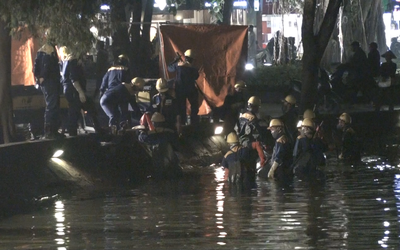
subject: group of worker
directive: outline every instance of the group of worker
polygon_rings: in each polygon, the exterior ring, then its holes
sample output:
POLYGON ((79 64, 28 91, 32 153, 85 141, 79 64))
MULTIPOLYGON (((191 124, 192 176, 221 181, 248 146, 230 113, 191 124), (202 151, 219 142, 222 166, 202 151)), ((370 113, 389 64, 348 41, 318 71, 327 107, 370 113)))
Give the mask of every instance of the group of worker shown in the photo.
MULTIPOLYGON (((323 128, 323 121, 319 120, 313 110, 308 109, 299 117, 297 109, 296 100, 291 94, 282 99, 282 108, 283 114, 279 117, 270 119, 269 126, 264 125, 263 120, 258 118, 258 111, 261 104, 261 99, 254 95, 248 99, 246 109, 236 117, 234 130, 229 132, 226 139, 229 145, 229 149, 222 161, 222 165, 225 170, 225 179, 231 182, 237 182, 244 176, 255 175, 257 171, 256 162, 259 158, 258 176, 262 177, 283 180, 287 180, 295 176, 302 179, 316 177, 318 166, 325 165, 325 154, 329 147, 323 128), (269 136, 273 139, 271 143, 269 136)), ((344 113, 339 116, 336 128, 338 132, 340 144, 336 145, 338 153, 338 158, 344 161, 354 163, 360 159, 360 154, 357 137, 354 130, 351 126, 352 121, 349 113, 344 113)), ((244 101, 242 100, 235 103, 238 105, 244 101)))
MULTIPOLYGON (((176 73, 175 85, 170 89, 166 80, 162 78, 158 79, 156 87, 159 93, 152 98, 152 106, 143 113, 136 101, 136 96, 138 92, 143 90, 145 83, 144 79, 140 77, 132 77, 130 71, 130 62, 128 57, 122 54, 116 58, 112 67, 110 67, 103 77, 99 90, 101 107, 109 119, 109 131, 112 133, 132 127, 132 116, 141 117, 141 124, 148 126, 151 121, 151 115, 157 112, 164 117, 166 126, 180 133, 182 124, 186 124, 186 98, 191 103, 191 112, 190 121, 193 125, 199 121, 198 113, 199 109, 198 96, 196 81, 199 76, 198 70, 192 65, 194 57, 190 48, 182 55, 177 55, 169 65, 168 70, 176 73), (129 104, 133 111, 129 113, 129 104)), ((60 94, 64 94, 68 104, 68 119, 65 126, 69 136, 76 136, 78 132, 78 126, 83 124, 82 110, 86 111, 92 120, 96 132, 105 132, 99 122, 93 100, 86 95, 86 81, 82 61, 68 47, 63 46, 58 49, 49 40, 38 50, 33 71, 37 85, 42 90, 46 105, 44 117, 44 129, 43 138, 48 139, 64 138, 65 127, 60 133, 61 124, 60 109, 60 94)))

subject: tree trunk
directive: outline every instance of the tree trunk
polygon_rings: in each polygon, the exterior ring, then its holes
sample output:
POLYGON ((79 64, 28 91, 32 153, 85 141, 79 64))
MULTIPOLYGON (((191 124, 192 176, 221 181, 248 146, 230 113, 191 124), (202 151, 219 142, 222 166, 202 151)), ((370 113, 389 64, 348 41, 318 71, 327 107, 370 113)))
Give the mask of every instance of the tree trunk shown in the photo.
POLYGON ((0 40, 0 104, 0 118, 2 129, 3 135, 3 139, 4 143, 10 143, 15 135, 15 127, 13 121, 13 113, 11 93, 11 40, 10 31, 5 22, 0 18, 0 37, 3 37, 0 40))
POLYGON ((316 93, 317 89, 318 70, 322 57, 327 46, 335 26, 339 10, 342 0, 330 1, 323 19, 316 35, 314 33, 314 28, 317 0, 305 0, 304 5, 302 33, 304 53, 302 62, 303 64, 303 81, 300 107, 301 111, 310 108, 312 109, 317 102, 317 97, 316 93))
POLYGON ((232 24, 231 23, 231 15, 233 8, 233 0, 226 0, 224 1, 223 14, 223 18, 222 23, 228 25, 232 24))

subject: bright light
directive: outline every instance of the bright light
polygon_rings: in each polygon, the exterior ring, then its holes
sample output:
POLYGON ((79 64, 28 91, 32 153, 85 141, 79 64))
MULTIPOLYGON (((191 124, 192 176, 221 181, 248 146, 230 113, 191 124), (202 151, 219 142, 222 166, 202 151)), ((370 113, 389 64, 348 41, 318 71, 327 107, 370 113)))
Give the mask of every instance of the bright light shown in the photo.
POLYGON ((105 4, 104 4, 100 6, 100 9, 104 11, 109 10, 110 10, 110 6, 105 4))
POLYGON ((57 158, 61 156, 64 152, 63 150, 58 150, 53 154, 52 158, 57 158))
POLYGON ((301 128, 302 124, 302 120, 299 120, 297 124, 297 128, 301 128))
POLYGON ((245 66, 245 70, 253 70, 254 69, 254 65, 250 63, 247 63, 245 66))
POLYGON ((182 20, 182 16, 178 15, 174 18, 177 20, 182 20))
POLYGON ((221 126, 217 126, 215 129, 214 134, 217 135, 221 134, 223 131, 223 127, 221 126))
POLYGON ((155 4, 157 8, 158 7, 162 12, 164 10, 167 5, 166 0, 155 0, 155 4))

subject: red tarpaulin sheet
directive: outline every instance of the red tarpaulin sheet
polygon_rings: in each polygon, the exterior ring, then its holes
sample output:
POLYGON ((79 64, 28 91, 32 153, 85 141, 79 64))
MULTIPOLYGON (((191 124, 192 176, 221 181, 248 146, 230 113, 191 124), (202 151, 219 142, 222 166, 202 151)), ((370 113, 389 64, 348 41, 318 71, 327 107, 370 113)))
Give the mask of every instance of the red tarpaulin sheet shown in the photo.
POLYGON ((161 75, 165 75, 168 80, 172 78, 176 75, 168 72, 167 66, 174 58, 178 51, 182 56, 187 49, 191 49, 194 54, 195 59, 193 65, 199 69, 200 78, 197 81, 201 104, 199 115, 207 114, 211 111, 210 107, 217 107, 222 105, 228 91, 232 91, 232 87, 236 81, 240 79, 243 74, 244 68, 247 58, 247 26, 206 25, 160 25, 161 41, 161 52, 164 56, 160 56, 160 69, 163 71, 161 75), (206 102, 203 97, 207 100, 206 102))

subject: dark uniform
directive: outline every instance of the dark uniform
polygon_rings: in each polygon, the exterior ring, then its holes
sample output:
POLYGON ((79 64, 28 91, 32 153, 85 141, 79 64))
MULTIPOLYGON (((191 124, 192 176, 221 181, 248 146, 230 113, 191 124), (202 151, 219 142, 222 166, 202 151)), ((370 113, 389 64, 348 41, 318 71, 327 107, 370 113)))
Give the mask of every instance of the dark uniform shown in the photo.
POLYGON ((159 93, 153 96, 152 101, 152 113, 157 112, 161 113, 165 118, 165 126, 169 128, 175 130, 176 128, 175 124, 176 126, 178 111, 178 106, 175 98, 167 92, 165 92, 161 94, 159 93))
MULTIPOLYGON (((120 123, 127 122, 127 119, 123 119, 129 117, 128 104, 130 104, 136 115, 140 117, 142 115, 139 106, 136 101, 136 96, 127 89, 131 87, 124 86, 127 84, 120 84, 116 86, 107 90, 101 98, 100 103, 102 108, 109 118, 109 126, 115 125, 119 129, 120 123)), ((130 125, 130 120, 128 120, 128 125, 130 125)))
POLYGON ((80 101, 79 94, 77 90, 73 85, 74 82, 78 82, 81 87, 83 91, 86 91, 86 79, 82 65, 80 65, 77 59, 72 59, 63 61, 61 65, 61 82, 63 86, 63 92, 68 103, 68 131, 70 135, 76 135, 78 121, 81 117, 81 109, 86 110, 88 114, 92 119, 95 131, 98 132, 101 127, 97 117, 97 112, 93 100, 86 96, 86 100, 84 104, 80 101))
POLYGON ((295 175, 301 178, 305 177, 309 177, 316 173, 316 168, 317 166, 325 164, 325 158, 323 152, 325 146, 322 141, 318 138, 309 138, 303 135, 297 137, 293 152, 293 163, 292 168, 295 175))
POLYGON ((260 159, 260 165, 264 167, 265 159, 261 144, 258 142, 253 142, 250 147, 246 147, 240 146, 236 144, 231 146, 229 150, 225 155, 223 159, 221 164, 224 169, 229 169, 229 182, 233 183, 237 183, 239 181, 238 177, 242 178, 248 181, 255 181, 256 165, 257 157, 261 158, 260 159), (258 157, 255 153, 258 152, 258 157))
POLYGON ((235 130, 239 138, 239 140, 240 144, 246 147, 251 145, 252 142, 257 141, 261 142, 264 146, 265 144, 265 139, 263 136, 262 129, 259 123, 259 119, 258 118, 255 114, 250 111, 246 111, 246 112, 240 115, 238 124, 235 126, 235 130))
POLYGON ((273 148, 272 156, 268 164, 260 171, 259 176, 266 178, 269 170, 275 162, 278 164, 274 174, 274 178, 280 180, 287 180, 293 176, 292 168, 291 167, 293 158, 292 157, 292 146, 289 141, 286 135, 281 135, 276 141, 273 148))
POLYGON ((111 89, 119 85, 123 82, 127 83, 131 81, 131 77, 128 68, 124 66, 114 66, 110 68, 109 68, 106 74, 104 75, 100 89, 100 97, 104 94, 107 89, 111 89))
POLYGON ((298 115, 298 109, 294 105, 290 107, 280 118, 283 122, 285 127, 286 132, 292 144, 292 146, 296 138, 298 131, 297 132, 298 115))
POLYGON ((245 109, 246 105, 246 100, 244 99, 244 95, 243 91, 240 92, 236 91, 231 95, 227 95, 225 98, 224 103, 222 107, 222 117, 224 121, 224 133, 228 134, 233 131, 235 126, 238 122, 240 112, 241 112, 245 109))
POLYGON ((140 142, 146 143, 151 154, 152 160, 152 164, 151 171, 152 177, 159 178, 171 178, 180 177, 182 174, 182 170, 179 163, 179 160, 175 152, 179 148, 177 134, 173 130, 166 128, 158 127, 151 131, 143 131, 139 134, 138 138, 140 142))
POLYGON ((191 113, 190 115, 191 123, 199 123, 199 118, 198 116, 199 108, 198 91, 196 85, 196 81, 199 77, 198 69, 194 68, 189 62, 180 62, 168 65, 168 70, 171 72, 176 72, 175 85, 175 94, 178 107, 178 112, 182 120, 185 121, 186 115, 186 100, 187 98, 191 106, 191 113))
POLYGON ((58 61, 58 57, 57 52, 54 46, 48 44, 44 44, 38 51, 35 61, 33 72, 38 84, 39 84, 44 95, 46 106, 44 117, 45 125, 45 137, 52 138, 61 135, 57 133, 60 123, 59 117, 60 109, 60 71, 58 61), (41 78, 44 80, 40 83, 41 78))
POLYGON ((348 162, 358 162, 360 159, 360 146, 354 130, 348 125, 346 125, 343 131, 342 140, 341 154, 340 154, 339 158, 344 160, 348 162))
MULTIPOLYGON (((394 87, 391 86, 384 88, 379 88, 375 109, 377 111, 379 111, 385 99, 387 102, 389 106, 389 110, 392 111, 394 110, 394 101, 395 97, 393 95, 393 88, 394 87)), ((397 64, 390 60, 381 64, 380 71, 381 79, 384 80, 391 80, 395 79, 396 76, 397 64)))

